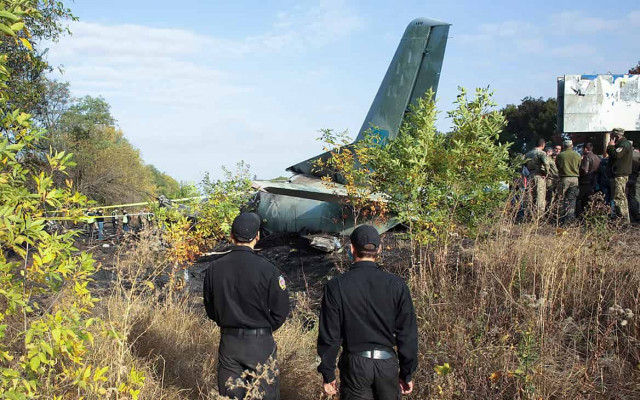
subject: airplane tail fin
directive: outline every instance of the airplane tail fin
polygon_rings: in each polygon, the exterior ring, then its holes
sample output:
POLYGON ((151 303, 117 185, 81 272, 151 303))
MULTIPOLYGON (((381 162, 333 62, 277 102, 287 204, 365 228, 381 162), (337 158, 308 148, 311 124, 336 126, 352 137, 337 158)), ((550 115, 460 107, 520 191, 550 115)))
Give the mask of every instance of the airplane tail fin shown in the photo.
MULTIPOLYGON (((384 139, 396 137, 404 116, 410 105, 425 94, 430 88, 436 93, 440 76, 450 24, 430 19, 420 18, 411 22, 407 27, 373 102, 355 141, 363 140, 367 131, 373 126, 377 127, 377 133, 384 139)), ((325 153, 289 167, 287 171, 308 176, 322 177, 328 171, 315 171, 314 164, 318 159, 328 159, 330 153, 325 153)))

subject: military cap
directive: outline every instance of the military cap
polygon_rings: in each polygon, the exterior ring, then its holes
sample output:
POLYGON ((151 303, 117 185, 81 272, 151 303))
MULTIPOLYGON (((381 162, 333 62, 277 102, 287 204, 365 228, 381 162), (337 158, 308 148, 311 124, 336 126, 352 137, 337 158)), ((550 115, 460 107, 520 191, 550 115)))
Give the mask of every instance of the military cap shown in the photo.
POLYGON ((258 214, 250 212, 245 212, 237 216, 232 223, 232 233, 234 238, 239 242, 251 242, 257 236, 261 223, 261 219, 258 214))
POLYGON ((350 238, 351 243, 358 251, 365 250, 377 250, 381 244, 380 235, 374 227, 370 225, 362 225, 358 227, 351 233, 350 238))

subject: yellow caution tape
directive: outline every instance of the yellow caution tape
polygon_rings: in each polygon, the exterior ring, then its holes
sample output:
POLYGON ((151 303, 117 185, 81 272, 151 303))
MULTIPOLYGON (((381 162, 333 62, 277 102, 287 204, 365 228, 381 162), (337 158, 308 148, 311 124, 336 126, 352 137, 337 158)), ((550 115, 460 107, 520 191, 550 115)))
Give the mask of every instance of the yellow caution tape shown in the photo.
MULTIPOLYGON (((89 216, 67 217, 50 217, 44 216, 36 219, 36 220, 59 221, 71 220, 78 221, 83 221, 100 218, 109 219, 115 217, 111 215, 105 215, 101 216, 95 215, 93 216, 89 216)), ((134 216, 155 215, 152 213, 136 213, 132 214, 127 214, 128 217, 134 216)), ((121 220, 122 214, 115 216, 117 218, 121 220)))
MULTIPOLYGON (((151 201, 147 202, 144 202, 104 206, 96 206, 79 209, 72 209, 47 211, 47 214, 52 214, 63 213, 73 211, 86 211, 90 209, 111 209, 142 206, 158 203, 158 201, 151 201)), ((113 218, 114 215, 92 216, 86 216, 73 217, 61 217, 45 216, 38 218, 38 220, 57 221, 85 221, 100 218, 113 218)), ((173 203, 177 203, 195 200, 199 200, 204 198, 204 196, 196 196, 192 197, 175 199, 167 199, 173 203)), ((153 213, 135 213, 133 214, 127 214, 128 216, 153 215, 153 213)), ((114 217, 121 219, 122 215, 120 214, 114 217)))
MULTIPOLYGON (((150 201, 148 202, 144 202, 124 204, 105 206, 94 206, 86 208, 80 209, 73 209, 73 211, 81 210, 96 209, 110 209, 119 208, 134 207, 148 205, 158 203, 158 201, 150 201)), ((193 200, 203 199, 205 196, 194 196, 196 197, 191 197, 176 199, 169 199, 169 201, 174 203, 179 202, 183 202, 193 200)), ((52 211, 47 212, 49 213, 59 213, 71 211, 72 210, 56 210, 52 211)))

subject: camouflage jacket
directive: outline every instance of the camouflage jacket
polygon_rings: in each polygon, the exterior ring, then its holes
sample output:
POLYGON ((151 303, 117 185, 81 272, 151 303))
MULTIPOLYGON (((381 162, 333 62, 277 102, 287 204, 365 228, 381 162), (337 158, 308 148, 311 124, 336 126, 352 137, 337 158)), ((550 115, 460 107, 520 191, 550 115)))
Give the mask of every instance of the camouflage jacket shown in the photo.
POLYGON ((528 152, 525 157, 526 158, 525 165, 529 171, 531 175, 547 175, 549 171, 549 162, 545 152, 542 149, 535 148, 528 152))

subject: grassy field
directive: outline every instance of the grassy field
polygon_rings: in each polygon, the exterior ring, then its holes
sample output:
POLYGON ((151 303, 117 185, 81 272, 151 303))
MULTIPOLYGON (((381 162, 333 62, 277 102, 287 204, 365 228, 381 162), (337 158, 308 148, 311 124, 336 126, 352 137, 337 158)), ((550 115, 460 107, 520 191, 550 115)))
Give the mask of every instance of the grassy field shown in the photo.
MULTIPOLYGON (((533 223, 515 224, 506 216, 503 221, 485 229, 476 240, 456 240, 448 245, 422 249, 418 258, 421 263, 411 268, 409 243, 395 236, 386 237, 383 261, 390 270, 405 277, 410 285, 418 318, 420 359, 412 399, 632 399, 640 397, 640 327, 636 316, 640 311, 640 241, 637 228, 618 229, 609 225, 589 230, 579 226, 561 228, 533 223)), ((98 309, 106 327, 112 327, 125 334, 115 339, 96 341, 89 357, 98 362, 108 362, 115 387, 125 379, 132 366, 146 375, 139 399, 216 399, 216 362, 219 331, 205 316, 198 297, 166 293, 152 283, 167 268, 160 252, 154 250, 146 238, 121 253, 115 264, 115 282, 108 295, 104 295, 98 309)), ((316 308, 317 301, 302 292, 295 294, 296 305, 292 318, 276 333, 282 382, 282 398, 286 400, 321 399, 321 377, 315 372, 316 308)))

